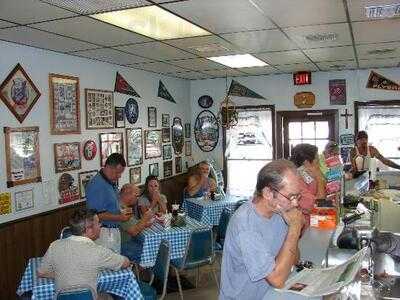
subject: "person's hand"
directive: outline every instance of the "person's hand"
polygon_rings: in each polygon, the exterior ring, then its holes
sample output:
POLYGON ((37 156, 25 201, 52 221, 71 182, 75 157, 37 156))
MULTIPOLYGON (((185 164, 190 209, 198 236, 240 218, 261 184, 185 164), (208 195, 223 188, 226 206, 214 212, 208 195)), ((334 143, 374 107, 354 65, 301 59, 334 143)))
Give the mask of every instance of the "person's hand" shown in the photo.
POLYGON ((303 226, 305 222, 304 216, 300 210, 296 208, 293 208, 287 211, 283 212, 282 211, 282 215, 289 227, 292 227, 297 229, 301 229, 303 226))
POLYGON ((153 216, 154 218, 154 214, 151 210, 147 210, 143 215, 142 219, 140 220, 144 223, 143 224, 146 228, 151 226, 153 222, 152 223, 153 216))
POLYGON ((131 218, 132 214, 133 213, 126 213, 128 214, 121 213, 119 216, 121 222, 125 222, 129 220, 131 218))

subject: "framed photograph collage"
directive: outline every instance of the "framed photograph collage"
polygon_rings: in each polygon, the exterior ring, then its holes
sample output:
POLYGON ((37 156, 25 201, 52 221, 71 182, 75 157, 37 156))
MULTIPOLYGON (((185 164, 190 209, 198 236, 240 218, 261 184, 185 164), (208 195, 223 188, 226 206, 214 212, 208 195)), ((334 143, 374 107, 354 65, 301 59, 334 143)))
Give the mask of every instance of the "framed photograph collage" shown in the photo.
POLYGON ((86 111, 86 129, 103 129, 114 128, 114 107, 113 92, 111 91, 92 89, 85 89, 86 111))

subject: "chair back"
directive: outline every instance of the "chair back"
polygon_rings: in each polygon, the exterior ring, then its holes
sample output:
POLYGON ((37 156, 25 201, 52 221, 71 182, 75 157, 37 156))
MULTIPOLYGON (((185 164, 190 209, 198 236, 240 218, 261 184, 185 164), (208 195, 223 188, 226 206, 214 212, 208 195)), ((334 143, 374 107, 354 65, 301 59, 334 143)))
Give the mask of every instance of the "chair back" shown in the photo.
POLYGON ((248 199, 243 199, 236 202, 235 210, 237 210, 240 206, 248 201, 248 199))
POLYGON ((60 239, 64 239, 72 235, 71 228, 68 226, 64 227, 61 231, 60 235, 60 239))
POLYGON ((192 232, 186 249, 184 260, 183 268, 191 267, 189 266, 193 265, 198 265, 211 263, 214 255, 213 239, 212 234, 212 229, 203 231, 197 230, 192 232))
POLYGON ((162 294, 165 296, 167 285, 168 277, 170 262, 170 249, 169 242, 166 240, 162 240, 159 248, 158 253, 155 264, 153 267, 153 273, 156 278, 163 283, 163 289, 162 294))
POLYGON ((219 223, 217 230, 217 236, 216 241, 222 245, 224 241, 228 225, 231 215, 232 217, 233 211, 229 208, 224 208, 220 216, 219 223))
POLYGON ((94 290, 89 286, 85 285, 78 285, 80 286, 75 286, 63 289, 61 289, 57 292, 55 296, 55 300, 95 300, 96 298, 96 294, 94 290))

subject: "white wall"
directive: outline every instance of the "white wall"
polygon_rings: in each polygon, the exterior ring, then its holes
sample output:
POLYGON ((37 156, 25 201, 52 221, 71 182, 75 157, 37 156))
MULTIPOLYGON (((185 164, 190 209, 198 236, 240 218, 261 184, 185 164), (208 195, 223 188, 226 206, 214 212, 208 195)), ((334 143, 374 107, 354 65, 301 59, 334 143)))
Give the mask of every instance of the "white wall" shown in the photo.
MULTIPOLYGON (((6 162, 4 140, 4 133, 1 133, 0 144, 0 192, 12 192, 13 214, 0 216, 0 223, 59 207, 57 201, 58 197, 57 186, 60 174, 55 174, 54 163, 53 144, 59 142, 83 142, 91 138, 98 144, 99 132, 123 132, 125 137, 125 129, 86 130, 84 89, 88 88, 108 90, 113 90, 116 72, 120 72, 142 97, 137 99, 139 106, 139 119, 136 124, 126 123, 126 127, 140 127, 147 130, 147 106, 157 106, 157 129, 161 129, 161 113, 170 113, 171 125, 173 117, 180 117, 183 124, 190 121, 190 86, 189 81, 159 75, 143 71, 131 69, 87 59, 33 48, 0 41, 0 83, 4 80, 17 63, 21 64, 41 93, 41 96, 22 124, 16 119, 2 101, 0 101, 0 126, 16 127, 39 126, 40 130, 40 149, 42 180, 49 181, 53 188, 52 203, 45 203, 42 192, 42 184, 38 183, 22 185, 7 189, 6 162), (49 73, 63 74, 79 77, 80 87, 81 135, 50 135, 49 98, 48 77, 49 73), (15 214, 14 201, 14 192, 34 188, 35 210, 15 214), (157 97, 159 79, 161 79, 177 103, 172 103, 157 97)), ((77 180, 79 172, 100 168, 99 149, 97 155, 93 160, 87 161, 82 157, 82 170, 68 172, 77 180)), ((158 162, 161 178, 163 173, 163 158, 144 160, 142 166, 142 184, 147 175, 149 163, 158 162)), ((124 106, 126 101, 131 96, 114 93, 114 106, 124 106)), ((126 169, 120 181, 120 186, 129 181, 129 168, 126 169)), ((185 165, 186 157, 182 155, 183 165, 185 165)))
MULTIPOLYGON (((353 115, 349 120, 349 129, 345 130, 345 121, 343 117, 340 118, 339 127, 339 134, 348 133, 354 133, 354 127, 353 120, 354 115, 354 101, 387 100, 400 99, 400 91, 387 91, 365 88, 370 70, 348 70, 350 71, 327 72, 312 72, 312 84, 303 86, 294 86, 292 74, 261 76, 239 77, 234 78, 234 79, 267 99, 263 100, 235 97, 234 101, 236 105, 254 105, 271 104, 275 105, 276 111, 293 110, 300 110, 293 103, 294 96, 297 92, 306 91, 310 91, 314 93, 316 98, 316 103, 311 109, 338 109, 341 115, 347 107, 349 113, 353 115), (347 95, 347 105, 330 105, 329 100, 329 79, 346 79, 347 95)), ((191 81, 190 90, 192 105, 192 125, 193 125, 199 112, 203 110, 198 104, 198 98, 204 94, 208 94, 214 99, 214 103, 210 110, 217 116, 219 106, 225 95, 226 87, 225 79, 212 79, 210 80, 203 80, 191 81)), ((208 153, 202 152, 193 139, 193 160, 198 161, 211 157, 216 160, 218 164, 222 167, 223 162, 222 143, 222 133, 220 130, 220 139, 217 146, 213 151, 208 153)), ((376 69, 378 73, 396 82, 400 83, 400 68, 394 68, 390 69, 376 69)), ((228 87, 232 79, 228 78, 228 87)))

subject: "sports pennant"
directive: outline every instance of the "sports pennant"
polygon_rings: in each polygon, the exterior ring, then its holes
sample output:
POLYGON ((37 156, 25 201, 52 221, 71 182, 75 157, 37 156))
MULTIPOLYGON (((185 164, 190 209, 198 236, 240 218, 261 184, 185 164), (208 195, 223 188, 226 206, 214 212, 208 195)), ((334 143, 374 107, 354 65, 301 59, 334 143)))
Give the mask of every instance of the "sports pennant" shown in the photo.
POLYGON ((234 80, 232 80, 228 93, 228 95, 236 96, 241 97, 253 98, 262 99, 266 99, 253 91, 234 80))
POLYGON ((367 83, 366 88, 379 89, 386 90, 399 91, 400 89, 400 85, 389 79, 388 79, 381 75, 373 71, 371 71, 367 83))
POLYGON ((158 92, 158 97, 160 97, 166 100, 171 102, 176 103, 174 99, 169 92, 165 86, 160 79, 159 83, 158 92))
POLYGON ((140 97, 140 96, 134 89, 122 76, 122 75, 117 72, 116 75, 115 85, 114 90, 116 92, 133 96, 141 98, 140 97))

